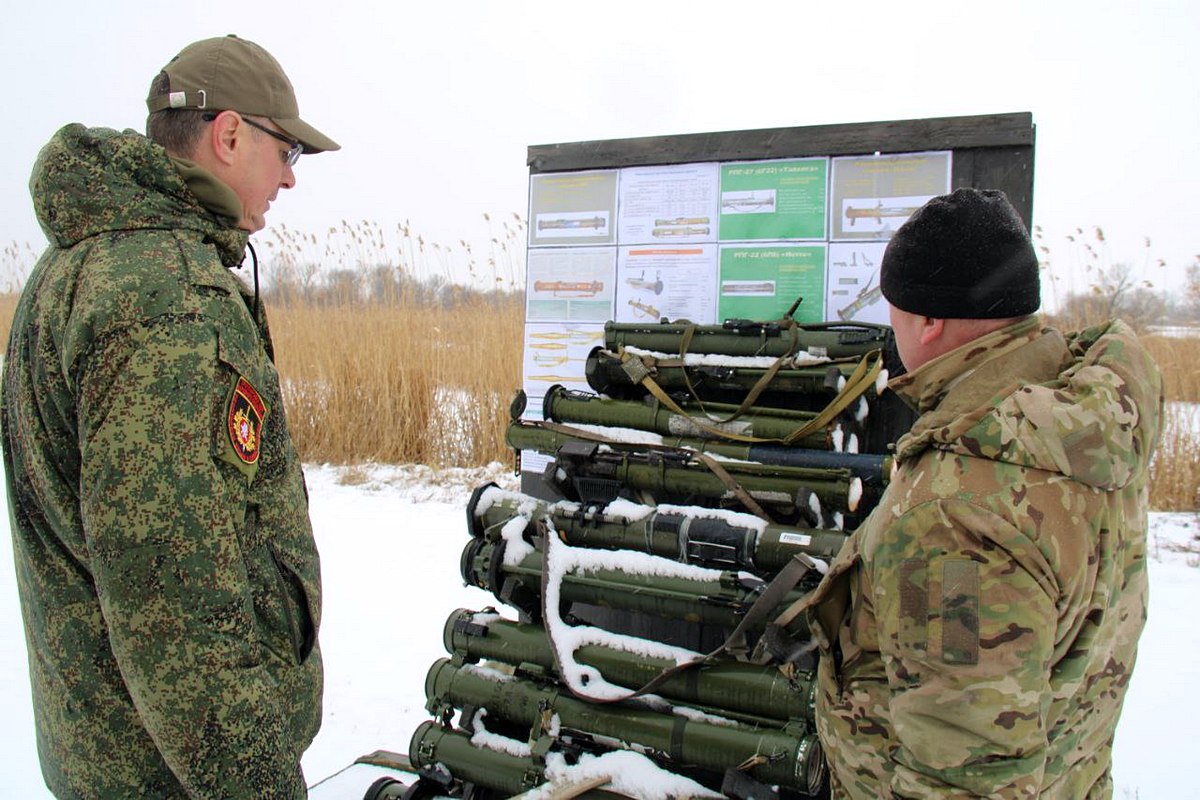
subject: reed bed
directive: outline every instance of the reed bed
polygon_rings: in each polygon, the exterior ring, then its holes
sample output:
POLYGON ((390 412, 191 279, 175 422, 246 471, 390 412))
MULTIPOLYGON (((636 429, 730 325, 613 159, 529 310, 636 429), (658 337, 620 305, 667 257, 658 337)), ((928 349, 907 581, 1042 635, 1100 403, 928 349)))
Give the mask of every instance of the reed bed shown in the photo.
POLYGON ((1163 372, 1167 400, 1182 403, 1200 404, 1200 336, 1190 337, 1171 337, 1158 335, 1142 336, 1142 341, 1163 372))
POLYGON ((409 302, 321 305, 305 302, 290 303, 272 312, 272 329, 291 431, 302 460, 347 464, 371 461, 383 463, 421 463, 437 467, 482 465, 512 458, 503 440, 511 398, 520 385, 523 303, 517 295, 484 297, 468 293, 446 309, 409 302))
POLYGON ((7 343, 8 333, 11 327, 17 304, 19 297, 18 293, 9 292, 0 294, 0 330, 3 334, 3 341, 7 343))
POLYGON ((1200 372, 1195 368, 1200 362, 1200 338, 1180 338, 1160 336, 1146 336, 1143 341, 1163 372, 1167 403, 1164 411, 1163 432, 1159 449, 1151 466, 1151 508, 1164 511, 1200 510, 1200 372))
POLYGON ((1200 509, 1200 406, 1192 404, 1168 403, 1164 416, 1162 438, 1158 450, 1150 467, 1151 480, 1150 507, 1159 511, 1190 511, 1200 509))

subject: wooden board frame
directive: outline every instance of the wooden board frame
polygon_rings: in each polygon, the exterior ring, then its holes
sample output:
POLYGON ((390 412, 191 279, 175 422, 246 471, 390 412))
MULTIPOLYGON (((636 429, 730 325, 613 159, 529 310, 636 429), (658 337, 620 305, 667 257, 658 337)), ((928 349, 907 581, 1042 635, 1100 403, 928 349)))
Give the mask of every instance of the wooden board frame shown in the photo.
POLYGON ((1030 111, 1014 113, 795 127, 590 141, 528 146, 527 163, 531 174, 655 165, 805 157, 905 153, 944 150, 953 150, 951 189, 970 187, 1003 190, 1029 228, 1032 223, 1035 129, 1030 111))

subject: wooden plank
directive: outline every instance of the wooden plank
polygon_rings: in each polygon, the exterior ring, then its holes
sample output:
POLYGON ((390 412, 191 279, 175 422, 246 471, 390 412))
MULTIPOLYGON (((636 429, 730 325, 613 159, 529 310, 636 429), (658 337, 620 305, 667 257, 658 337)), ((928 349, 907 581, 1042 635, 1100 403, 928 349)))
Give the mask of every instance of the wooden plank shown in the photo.
POLYGON ((968 149, 954 152, 952 172, 952 188, 972 187, 1003 190, 1028 228, 1031 224, 1033 196, 1033 147, 1029 146, 968 149))
MULTIPOLYGON (((570 800, 578 797, 592 790, 605 786, 611 782, 611 775, 602 775, 572 783, 554 784, 549 784, 550 790, 549 794, 542 793, 538 794, 545 800, 570 800)), ((515 800, 525 795, 518 795, 510 800, 515 800)), ((546 787, 537 787, 541 790, 546 787)))
POLYGON ((829 156, 1003 147, 1033 147, 1034 133, 1031 112, 828 125, 606 140, 529 146, 527 161, 531 174, 551 172, 650 165, 813 156, 829 156))
POLYGON ((412 773, 418 772, 413 766, 407 754, 384 750, 377 750, 369 754, 364 755, 355 760, 355 764, 365 764, 400 770, 412 773))

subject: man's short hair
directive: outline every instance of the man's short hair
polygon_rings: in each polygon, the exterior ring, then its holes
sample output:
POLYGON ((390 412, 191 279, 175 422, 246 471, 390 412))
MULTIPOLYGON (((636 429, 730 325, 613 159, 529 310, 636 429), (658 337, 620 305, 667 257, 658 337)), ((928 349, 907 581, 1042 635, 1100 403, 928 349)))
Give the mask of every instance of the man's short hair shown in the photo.
MULTIPOLYGON (((166 149, 169 154, 180 157, 188 157, 192 155, 207 123, 204 111, 192 109, 178 109, 166 108, 149 114, 146 123, 146 136, 166 149)), ((150 96, 156 96, 168 92, 170 87, 170 78, 164 70, 153 79, 150 89, 150 96)))

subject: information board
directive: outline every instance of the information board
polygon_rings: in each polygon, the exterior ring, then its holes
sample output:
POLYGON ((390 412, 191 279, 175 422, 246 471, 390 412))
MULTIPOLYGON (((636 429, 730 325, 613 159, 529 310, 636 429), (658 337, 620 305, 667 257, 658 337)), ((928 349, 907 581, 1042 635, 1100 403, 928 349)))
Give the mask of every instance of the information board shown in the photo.
POLYGON ((887 306, 879 290, 879 267, 888 239, 926 200, 964 186, 1003 189, 1027 223, 1031 217, 1034 129, 1030 113, 773 129, 533 146, 527 152, 530 170, 527 304, 524 388, 530 400, 526 418, 540 418, 541 398, 551 382, 587 390, 582 364, 590 347, 602 343, 604 321, 641 322, 664 319, 714 324, 730 319, 776 320, 800 299, 794 318, 801 323, 832 321, 888 322, 887 306))

